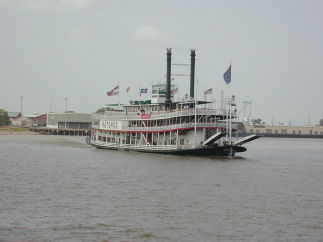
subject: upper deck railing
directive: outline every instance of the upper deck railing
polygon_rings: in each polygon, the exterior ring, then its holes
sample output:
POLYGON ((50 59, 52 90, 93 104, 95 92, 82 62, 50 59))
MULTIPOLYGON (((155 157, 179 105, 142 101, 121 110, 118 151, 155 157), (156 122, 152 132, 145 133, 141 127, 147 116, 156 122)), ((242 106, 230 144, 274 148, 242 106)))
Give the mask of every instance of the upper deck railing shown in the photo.
MULTIPOLYGON (((107 111, 103 114, 100 114, 96 113, 92 114, 92 117, 97 120, 98 120, 120 121, 125 120, 142 120, 141 114, 143 114, 144 113, 139 112, 135 112, 113 111, 107 111)), ((179 110, 173 109, 175 110, 165 111, 152 111, 144 114, 150 114, 151 115, 149 119, 151 120, 160 119, 170 118, 184 116, 190 116, 195 115, 195 109, 185 109, 179 110)), ((215 109, 201 108, 196 110, 196 114, 199 115, 216 115, 221 116, 225 115, 225 111, 222 109, 215 109)))
MULTIPOLYGON (((192 129, 196 126, 194 122, 190 122, 188 123, 175 124, 158 126, 140 127, 134 127, 136 126, 128 127, 123 127, 119 129, 110 128, 100 128, 100 125, 92 125, 92 128, 96 129, 107 130, 111 130, 129 132, 161 132, 173 130, 192 129)), ((196 125, 197 128, 220 128, 225 129, 226 125, 225 122, 197 122, 196 125)), ((231 128, 236 129, 237 128, 236 124, 233 124, 231 128)))

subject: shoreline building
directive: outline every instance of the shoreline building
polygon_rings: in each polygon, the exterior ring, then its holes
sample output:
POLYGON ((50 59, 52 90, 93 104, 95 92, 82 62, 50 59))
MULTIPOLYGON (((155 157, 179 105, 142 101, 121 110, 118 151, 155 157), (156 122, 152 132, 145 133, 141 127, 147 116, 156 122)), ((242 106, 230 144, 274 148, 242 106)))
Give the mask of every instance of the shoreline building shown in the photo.
POLYGON ((305 137, 314 138, 323 138, 323 126, 287 126, 259 125, 244 125, 245 132, 248 134, 255 134, 266 137, 302 137, 307 138, 305 137))
POLYGON ((90 129, 91 125, 93 121, 91 114, 83 113, 75 113, 70 112, 66 113, 47 113, 47 117, 46 126, 47 128, 60 129, 90 129))

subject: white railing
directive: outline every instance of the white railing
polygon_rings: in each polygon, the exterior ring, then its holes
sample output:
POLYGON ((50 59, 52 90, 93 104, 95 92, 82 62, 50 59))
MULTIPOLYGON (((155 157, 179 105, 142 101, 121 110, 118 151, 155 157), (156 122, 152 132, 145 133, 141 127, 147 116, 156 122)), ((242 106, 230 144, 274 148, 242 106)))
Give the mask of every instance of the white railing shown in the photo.
MULTIPOLYGON (((98 114, 96 113, 92 114, 93 119, 102 120, 116 121, 125 120, 141 120, 141 113, 134 112, 130 112, 126 113, 126 112, 107 111, 103 114, 98 114)), ((195 115, 195 110, 193 109, 188 109, 186 110, 176 110, 160 112, 151 112, 151 117, 149 120, 161 119, 177 117, 195 115)), ((197 109, 197 115, 224 115, 223 110, 221 109, 197 109)))
MULTIPOLYGON (((191 123, 187 123, 168 125, 162 126, 144 127, 125 127, 125 130, 130 131, 139 131, 137 132, 146 131, 158 131, 184 129, 194 128, 195 127, 195 123, 193 122, 189 122, 191 123)), ((196 124, 197 128, 210 127, 217 127, 219 126, 215 123, 198 123, 196 124)))
POLYGON ((102 147, 111 148, 125 149, 142 150, 182 150, 193 149, 197 147, 199 147, 199 145, 195 146, 194 144, 176 145, 153 145, 145 144, 147 145, 141 144, 142 145, 134 144, 128 144, 110 143, 98 141, 97 141, 92 144, 102 147))
MULTIPOLYGON (((114 131, 133 132, 160 132, 172 130, 183 129, 188 129, 196 127, 194 122, 189 123, 175 124, 171 125, 161 126, 145 127, 147 126, 139 127, 123 127, 120 129, 114 131)), ((225 128, 225 123, 218 123, 210 122, 202 123, 200 122, 196 124, 197 129, 198 128, 225 128)), ((97 129, 101 129, 99 125, 92 125, 92 128, 97 129)), ((115 130, 113 129, 105 129, 108 130, 115 130)), ((233 128, 235 128, 234 126, 233 124, 233 128)))
MULTIPOLYGON (((92 128, 96 129, 107 130, 119 131, 128 132, 160 132, 172 130, 188 129, 196 127, 194 122, 189 122, 191 123, 174 124, 172 125, 158 126, 146 127, 148 126, 134 127, 129 127, 125 126, 120 129, 103 129, 98 125, 93 125, 92 123, 92 128)), ((196 125, 197 128, 225 128, 227 125, 223 122, 198 122, 196 125)), ((232 128, 235 129, 237 128, 237 124, 232 124, 232 128)))

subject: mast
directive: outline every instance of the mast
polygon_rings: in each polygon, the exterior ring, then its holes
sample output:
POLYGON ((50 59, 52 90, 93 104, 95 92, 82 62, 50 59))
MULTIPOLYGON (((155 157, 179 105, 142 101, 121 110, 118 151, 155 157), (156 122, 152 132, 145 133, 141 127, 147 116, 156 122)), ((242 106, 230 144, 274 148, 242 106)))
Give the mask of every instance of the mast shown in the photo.
MULTIPOLYGON (((198 98, 194 97, 194 89, 193 89, 193 91, 191 89, 191 94, 193 94, 194 102, 194 114, 195 118, 194 133, 194 146, 196 149, 197 143, 196 145, 197 128, 197 99, 198 98)), ((195 81, 194 74, 195 76, 195 50, 191 50, 191 56, 192 60, 191 67, 191 88, 192 86, 192 80, 193 82, 193 87, 194 88, 195 81), (192 70, 193 68, 193 72, 192 70), (193 81, 192 79, 193 77, 193 81)), ((195 86, 195 93, 197 93, 198 79, 195 86)))
MULTIPOLYGON (((231 71, 232 61, 229 67, 225 73, 224 73, 223 77, 225 82, 226 82, 227 88, 227 97, 226 106, 229 106, 229 110, 228 111, 226 107, 226 140, 230 142, 230 147, 231 145, 231 99, 229 99, 229 85, 231 82, 231 71), (230 129, 229 131, 229 135, 228 133, 228 129, 230 129), (229 114, 229 118, 228 116, 229 114)), ((230 148, 230 152, 231 154, 231 150, 230 148)))
POLYGON ((120 88, 119 83, 118 81, 118 86, 119 90, 118 95, 118 108, 120 105, 120 100, 119 102, 120 94, 120 88))
POLYGON ((230 97, 229 110, 229 142, 231 146, 232 143, 232 108, 234 96, 233 95, 231 99, 230 97))
POLYGON ((194 146, 196 149, 196 143, 197 129, 197 111, 196 107, 197 105, 197 101, 195 97, 194 102, 195 102, 194 107, 195 105, 194 112, 195 118, 194 133, 194 146))
POLYGON ((229 127, 229 122, 228 124, 229 120, 228 114, 229 110, 228 112, 229 100, 229 89, 228 85, 230 84, 227 84, 227 95, 225 105, 226 121, 226 141, 228 141, 229 137, 228 131, 229 127))
POLYGON ((224 90, 221 90, 221 110, 225 109, 224 108, 224 90))

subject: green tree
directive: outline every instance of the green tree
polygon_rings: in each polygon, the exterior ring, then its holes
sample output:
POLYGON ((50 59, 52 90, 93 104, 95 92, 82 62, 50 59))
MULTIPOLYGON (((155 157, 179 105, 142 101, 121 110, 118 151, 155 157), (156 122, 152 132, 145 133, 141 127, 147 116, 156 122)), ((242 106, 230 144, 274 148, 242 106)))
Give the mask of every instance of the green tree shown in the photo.
POLYGON ((104 113, 106 110, 106 108, 102 107, 104 108, 100 108, 95 112, 98 113, 104 113))
POLYGON ((264 124, 260 118, 256 118, 258 119, 253 119, 252 121, 253 125, 259 125, 264 124))
POLYGON ((104 113, 105 111, 109 111, 112 109, 109 107, 104 108, 106 107, 101 107, 103 108, 99 108, 96 112, 97 113, 104 113))
POLYGON ((9 125, 10 120, 9 119, 8 114, 4 109, 0 109, 0 126, 4 126, 9 125))

